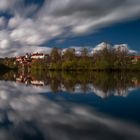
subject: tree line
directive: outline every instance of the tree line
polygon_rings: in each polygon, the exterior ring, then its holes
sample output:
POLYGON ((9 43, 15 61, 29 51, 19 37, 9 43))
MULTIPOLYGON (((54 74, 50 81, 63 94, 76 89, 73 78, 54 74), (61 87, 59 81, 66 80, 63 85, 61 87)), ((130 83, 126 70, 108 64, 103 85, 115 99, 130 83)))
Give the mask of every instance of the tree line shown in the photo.
POLYGON ((43 60, 37 60, 32 63, 31 68, 34 69, 40 69, 59 70, 65 70, 69 71, 76 70, 92 70, 96 71, 113 70, 140 70, 140 61, 138 61, 135 63, 133 63, 132 58, 129 53, 128 51, 115 50, 115 49, 106 47, 106 48, 103 49, 95 52, 91 55, 88 54, 88 50, 87 48, 83 48, 81 52, 81 55, 75 55, 75 49, 68 49, 63 53, 56 48, 53 48, 49 56, 43 60))
MULTIPOLYGON (((135 59, 131 56, 130 56, 129 52, 124 50, 122 51, 118 49, 118 50, 113 49, 115 48, 109 48, 105 47, 104 49, 96 51, 92 54, 89 55, 88 50, 87 48, 83 48, 80 55, 76 55, 75 49, 69 48, 64 52, 60 51, 61 50, 57 48, 53 48, 51 52, 48 56, 43 59, 38 59, 34 61, 31 61, 30 69, 33 70, 56 70, 75 71, 82 71, 89 70, 98 71, 102 71, 106 70, 109 71, 128 70, 139 71, 140 69, 140 62, 139 60, 134 63, 133 59, 135 59)), ((1 58, 0 61, 0 69, 4 69, 2 70, 9 69, 17 69, 21 67, 21 65, 16 63, 16 58, 1 58)))
POLYGON ((2 72, 10 70, 16 70, 17 69, 16 58, 0 58, 0 69, 1 71, 0 72, 2 72))

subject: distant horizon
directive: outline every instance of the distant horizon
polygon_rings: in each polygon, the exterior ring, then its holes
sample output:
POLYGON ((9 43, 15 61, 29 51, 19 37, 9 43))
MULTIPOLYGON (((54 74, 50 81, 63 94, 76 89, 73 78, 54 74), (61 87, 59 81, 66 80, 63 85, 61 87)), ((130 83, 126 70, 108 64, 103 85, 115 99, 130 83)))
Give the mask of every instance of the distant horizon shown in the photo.
POLYGON ((109 44, 109 47, 113 49, 114 48, 115 50, 115 47, 123 47, 124 49, 128 49, 128 53, 132 54, 136 54, 139 55, 140 53, 139 51, 130 49, 128 44, 110 44, 107 42, 102 42, 98 44, 95 46, 72 46, 64 48, 58 47, 46 47, 44 46, 36 47, 36 50, 34 50, 34 47, 32 48, 33 47, 27 48, 28 47, 22 48, 24 50, 20 50, 19 49, 20 53, 17 52, 17 55, 12 54, 14 55, 0 57, 0 58, 9 57, 9 58, 11 57, 15 57, 19 56, 24 55, 27 53, 32 53, 30 54, 37 53, 43 53, 50 54, 52 50, 52 49, 57 48, 55 49, 60 49, 62 51, 66 49, 75 49, 75 51, 82 51, 82 49, 86 48, 88 51, 89 54, 91 51, 102 50, 103 45, 102 47, 102 45, 106 43, 108 46, 109 44))

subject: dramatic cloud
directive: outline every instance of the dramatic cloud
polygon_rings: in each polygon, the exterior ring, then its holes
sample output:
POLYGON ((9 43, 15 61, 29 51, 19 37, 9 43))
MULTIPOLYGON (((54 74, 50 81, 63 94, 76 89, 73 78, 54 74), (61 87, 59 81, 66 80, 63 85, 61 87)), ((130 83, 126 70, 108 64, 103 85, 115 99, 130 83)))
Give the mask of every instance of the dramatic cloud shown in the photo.
POLYGON ((48 3, 46 0, 46 3, 42 9, 42 10, 40 15, 43 15, 43 18, 49 17, 49 21, 51 21, 54 25, 54 23, 64 27, 70 27, 72 33, 75 34, 84 34, 89 32, 92 31, 92 32, 101 27, 103 27, 113 23, 118 22, 129 19, 132 19, 137 17, 139 12, 140 12, 140 2, 137 0, 132 1, 128 0, 123 1, 121 0, 110 0, 106 3, 101 0, 79 0, 78 2, 74 0, 60 0, 59 2, 56 0, 50 0, 48 3), (47 13, 48 15, 45 14, 47 13))
MULTIPOLYGON (((9 34, 3 39, 7 41, 7 43, 2 41, 2 45, 4 50, 4 45, 5 43, 5 50, 8 54, 7 44, 10 43, 10 47, 13 47, 13 43, 19 46, 39 46, 45 43, 54 38, 64 36, 68 37, 71 36, 77 36, 87 34, 91 32, 94 32, 101 28, 115 23, 124 21, 134 19, 139 17, 140 9, 140 1, 138 0, 108 0, 108 2, 104 2, 103 0, 81 0, 77 1, 73 0, 44 0, 44 1, 41 7, 38 3, 33 3, 26 5, 23 0, 0 0, 0 12, 6 12, 11 14, 11 18, 5 19, 2 17, 0 17, 0 34, 2 34, 3 30, 9 34)), ((0 44, 1 47, 1 41, 0 44)))

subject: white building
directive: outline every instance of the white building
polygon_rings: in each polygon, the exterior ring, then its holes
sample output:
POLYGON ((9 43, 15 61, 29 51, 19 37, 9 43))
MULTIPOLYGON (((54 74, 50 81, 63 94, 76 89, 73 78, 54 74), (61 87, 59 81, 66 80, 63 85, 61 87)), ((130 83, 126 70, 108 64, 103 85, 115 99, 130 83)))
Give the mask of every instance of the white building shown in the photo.
POLYGON ((44 86, 45 85, 44 81, 32 80, 31 83, 32 85, 39 86, 44 86))
POLYGON ((44 59, 46 55, 42 53, 34 53, 31 55, 31 59, 44 59))

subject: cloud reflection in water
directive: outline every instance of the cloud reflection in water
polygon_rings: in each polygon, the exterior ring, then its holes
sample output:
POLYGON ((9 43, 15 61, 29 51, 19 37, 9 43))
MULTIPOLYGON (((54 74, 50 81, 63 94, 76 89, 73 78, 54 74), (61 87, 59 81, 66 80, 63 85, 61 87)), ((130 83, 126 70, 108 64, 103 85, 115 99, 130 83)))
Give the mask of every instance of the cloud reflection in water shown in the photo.
POLYGON ((38 93, 47 92, 47 87, 41 87, 37 88, 33 86, 26 87, 25 85, 13 82, 8 82, 0 81, 0 87, 1 91, 0 92, 0 140, 13 140, 34 139, 45 140, 49 139, 53 140, 57 140, 58 138, 62 140, 78 140, 76 139, 85 140, 91 140, 95 139, 99 140, 103 139, 126 140, 124 139, 135 140, 140 140, 140 127, 130 123, 121 121, 98 112, 97 110, 89 107, 90 106, 85 106, 78 104, 70 102, 69 103, 65 102, 61 104, 43 96, 38 93))

